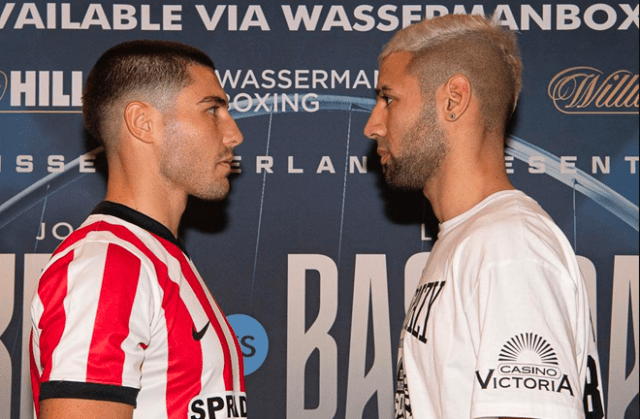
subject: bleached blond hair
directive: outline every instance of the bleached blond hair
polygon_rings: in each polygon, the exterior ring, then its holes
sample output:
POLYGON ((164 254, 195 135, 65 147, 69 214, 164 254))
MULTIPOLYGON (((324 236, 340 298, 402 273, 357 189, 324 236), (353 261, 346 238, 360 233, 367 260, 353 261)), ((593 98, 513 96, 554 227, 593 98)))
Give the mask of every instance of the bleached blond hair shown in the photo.
POLYGON ((488 129, 495 130, 504 130, 516 106, 522 87, 522 61, 514 32, 499 26, 483 16, 471 15, 447 15, 417 23, 399 31, 385 47, 379 57, 380 64, 391 54, 399 52, 411 52, 413 57, 408 70, 419 79, 423 95, 433 95, 436 89, 458 73, 464 75, 470 80, 473 93, 478 100, 488 129))

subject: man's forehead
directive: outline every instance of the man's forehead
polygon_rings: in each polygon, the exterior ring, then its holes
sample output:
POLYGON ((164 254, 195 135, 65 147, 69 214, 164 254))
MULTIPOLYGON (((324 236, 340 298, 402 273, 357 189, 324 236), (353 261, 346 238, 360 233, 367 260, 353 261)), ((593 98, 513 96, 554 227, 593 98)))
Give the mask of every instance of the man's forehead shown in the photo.
POLYGON ((190 71, 194 81, 189 87, 196 93, 202 96, 219 95, 226 97, 226 96, 216 74, 211 68, 202 66, 191 66, 190 71))
POLYGON ((200 82, 204 84, 213 84, 219 87, 221 87, 217 76, 213 69, 203 66, 194 66, 189 66, 189 70, 196 83, 200 82))
POLYGON ((405 72, 408 66, 413 58, 413 53, 406 51, 401 51, 392 53, 386 57, 385 57, 380 66, 381 72, 405 72))
POLYGON ((407 83, 408 82, 417 81, 416 77, 408 71, 408 67, 413 57, 413 54, 409 52, 404 51, 400 52, 392 53, 383 60, 380 66, 379 82, 380 90, 387 90, 392 89, 395 85, 407 83))

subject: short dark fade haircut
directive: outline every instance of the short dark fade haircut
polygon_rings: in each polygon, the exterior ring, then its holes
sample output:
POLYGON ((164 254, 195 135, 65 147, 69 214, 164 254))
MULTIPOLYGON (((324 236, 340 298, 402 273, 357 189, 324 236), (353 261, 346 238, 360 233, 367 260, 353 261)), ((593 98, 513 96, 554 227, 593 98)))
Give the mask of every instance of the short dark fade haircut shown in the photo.
POLYGON ((189 66, 203 66, 216 70, 213 61, 203 52, 190 46, 175 42, 151 40, 137 40, 116 45, 105 52, 98 60, 91 71, 85 84, 83 95, 83 114, 86 129, 94 138, 108 147, 110 142, 110 114, 117 103, 123 99, 147 101, 160 109, 179 91, 193 83, 189 70, 189 66))

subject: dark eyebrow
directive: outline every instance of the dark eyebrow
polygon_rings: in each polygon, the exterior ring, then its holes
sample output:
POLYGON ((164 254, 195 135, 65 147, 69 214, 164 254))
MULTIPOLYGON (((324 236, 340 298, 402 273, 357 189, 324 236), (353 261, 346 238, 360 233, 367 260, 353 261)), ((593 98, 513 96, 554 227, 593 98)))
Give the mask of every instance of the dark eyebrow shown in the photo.
POLYGON ((394 89, 392 89, 386 85, 383 85, 380 89, 376 89, 376 96, 381 96, 382 94, 386 94, 391 91, 394 89))
POLYGON ((199 103, 199 104, 206 103, 214 103, 220 106, 224 107, 228 107, 228 101, 224 98, 217 96, 207 96, 202 99, 199 103))

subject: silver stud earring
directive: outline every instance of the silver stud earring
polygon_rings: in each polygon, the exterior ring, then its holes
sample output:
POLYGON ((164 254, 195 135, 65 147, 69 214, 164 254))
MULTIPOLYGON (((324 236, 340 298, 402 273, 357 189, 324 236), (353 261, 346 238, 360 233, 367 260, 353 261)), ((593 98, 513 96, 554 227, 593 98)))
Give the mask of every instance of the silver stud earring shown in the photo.
POLYGON ((450 115, 450 119, 454 120, 455 118, 456 120, 456 115, 457 114, 453 113, 450 115))

